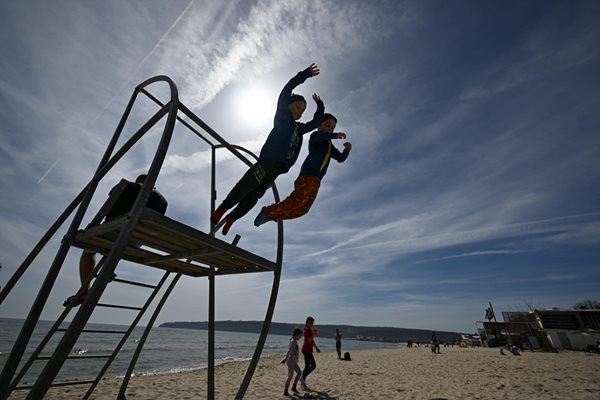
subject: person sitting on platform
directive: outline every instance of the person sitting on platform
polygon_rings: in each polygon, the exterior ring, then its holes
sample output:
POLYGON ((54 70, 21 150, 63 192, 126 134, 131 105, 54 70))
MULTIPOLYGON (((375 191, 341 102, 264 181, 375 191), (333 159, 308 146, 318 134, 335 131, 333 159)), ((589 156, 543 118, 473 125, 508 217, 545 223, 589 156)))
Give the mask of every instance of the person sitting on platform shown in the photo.
POLYGON ((210 218, 212 224, 217 225, 226 211, 235 206, 234 210, 226 216, 222 232, 225 236, 235 221, 245 215, 265 193, 279 175, 287 173, 296 161, 301 148, 303 135, 317 128, 321 122, 324 111, 324 106, 320 98, 316 93, 312 97, 318 106, 312 120, 306 123, 297 122, 301 117, 306 108, 306 101, 303 96, 291 93, 293 89, 311 77, 318 75, 320 72, 317 66, 313 63, 306 69, 300 72, 286 84, 279 95, 276 113, 274 119, 274 126, 261 150, 258 160, 243 176, 232 189, 210 218))
POLYGON ((333 133, 338 120, 331 114, 325 113, 318 131, 311 134, 309 144, 309 152, 301 168, 300 174, 294 183, 294 190, 286 199, 263 208, 254 221, 255 226, 259 226, 269 221, 278 221, 292 219, 300 217, 307 213, 310 209, 317 196, 321 182, 327 171, 331 158, 343 163, 347 158, 352 147, 351 142, 345 142, 343 153, 332 144, 331 139, 346 139, 346 133, 333 133))
MULTIPOLYGON (((148 175, 143 174, 138 176, 134 182, 129 182, 106 215, 103 222, 107 222, 126 214, 131 210, 145 180, 148 175)), ((83 287, 96 266, 95 253, 91 251, 84 250, 81 255, 79 264, 80 282, 83 287)), ((159 193, 154 187, 146 204, 146 207, 164 215, 168 206, 168 202, 160 192, 159 193)), ((89 282, 80 297, 76 298, 76 295, 71 296, 62 304, 66 307, 70 305, 74 307, 80 305, 84 300, 89 289, 89 282)), ((102 235, 107 239, 113 241, 117 239, 116 235, 109 232, 102 235)), ((140 248, 140 243, 131 243, 128 245, 140 248)), ((118 185, 110 189, 109 196, 113 193, 118 185)))

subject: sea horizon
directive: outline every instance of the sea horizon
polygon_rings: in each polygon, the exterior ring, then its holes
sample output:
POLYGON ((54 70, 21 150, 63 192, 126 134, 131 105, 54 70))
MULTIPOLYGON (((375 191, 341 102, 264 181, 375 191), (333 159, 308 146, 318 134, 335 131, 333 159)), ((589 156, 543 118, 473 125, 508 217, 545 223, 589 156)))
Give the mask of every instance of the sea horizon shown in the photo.
MULTIPOLYGON (((134 375, 157 375, 206 369, 208 365, 208 331, 199 329, 170 328, 155 326, 150 333, 134 369, 134 375)), ((254 333, 223 331, 215 331, 215 365, 229 362, 249 360, 254 352, 259 335, 254 333)), ((70 355, 97 355, 110 354, 121 338, 121 335, 81 334, 70 355)), ((94 379, 104 364, 105 359, 67 359, 55 381, 65 381, 94 379)), ((124 376, 144 330, 145 326, 138 326, 134 330, 103 377, 120 377, 124 376)), ((0 368, 4 365, 24 320, 16 318, 0 318, 0 368)), ((286 353, 290 335, 268 334, 261 357, 286 353)), ((343 351, 365 349, 398 348, 401 343, 377 342, 349 340, 344 342, 343 351)), ((29 358, 52 325, 52 321, 40 320, 23 358, 23 362, 29 358)), ((19 384, 32 384, 42 368, 44 361, 36 361, 19 384)), ((319 336, 316 340, 323 352, 335 351, 335 342, 333 338, 319 336)), ((51 355, 60 338, 60 333, 54 335, 41 354, 45 356, 51 355)), ((127 328, 127 325, 95 323, 89 323, 87 327, 96 329, 127 328)))

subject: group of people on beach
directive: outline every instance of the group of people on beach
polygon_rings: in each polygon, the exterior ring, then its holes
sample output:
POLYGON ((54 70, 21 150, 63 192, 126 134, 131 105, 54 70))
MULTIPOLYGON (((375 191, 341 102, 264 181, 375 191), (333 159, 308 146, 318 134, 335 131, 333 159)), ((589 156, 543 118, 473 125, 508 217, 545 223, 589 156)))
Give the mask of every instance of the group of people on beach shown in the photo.
MULTIPOLYGON (((321 351, 315 341, 315 333, 313 330, 314 318, 310 316, 306 320, 303 331, 299 328, 295 328, 289 341, 288 350, 285 357, 281 363, 287 365, 288 369, 287 379, 285 383, 284 395, 289 396, 290 385, 295 372, 295 377, 290 391, 298 393, 297 385, 299 381, 303 390, 309 390, 306 381, 306 377, 316 369, 316 362, 313 353, 314 349, 318 354, 321 351), (299 347, 298 342, 303 335, 304 339, 301 351, 303 355, 305 365, 302 371, 298 365, 299 355, 299 347)), ((341 345, 342 335, 339 329, 336 329, 336 334, 335 338, 338 357, 341 360, 341 345)))

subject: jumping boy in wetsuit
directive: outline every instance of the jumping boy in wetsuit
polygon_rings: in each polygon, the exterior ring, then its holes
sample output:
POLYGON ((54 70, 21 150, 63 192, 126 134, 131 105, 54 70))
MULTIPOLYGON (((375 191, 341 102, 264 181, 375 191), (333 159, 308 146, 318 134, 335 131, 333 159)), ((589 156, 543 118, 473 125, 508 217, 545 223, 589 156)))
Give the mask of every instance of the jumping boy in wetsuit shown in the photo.
POLYGON ((298 122, 306 108, 306 100, 300 95, 291 93, 293 89, 309 78, 317 75, 321 72, 313 62, 310 67, 300 72, 285 85, 279 96, 274 122, 274 126, 261 150, 258 160, 242 177, 211 216, 210 220, 212 224, 217 225, 226 211, 235 206, 234 210, 226 216, 222 234, 227 234, 233 223, 247 213, 265 193, 279 175, 288 172, 296 161, 301 148, 303 135, 315 129, 320 124, 324 111, 324 105, 317 94, 313 94, 312 98, 317 103, 317 109, 312 120, 307 123, 298 122))

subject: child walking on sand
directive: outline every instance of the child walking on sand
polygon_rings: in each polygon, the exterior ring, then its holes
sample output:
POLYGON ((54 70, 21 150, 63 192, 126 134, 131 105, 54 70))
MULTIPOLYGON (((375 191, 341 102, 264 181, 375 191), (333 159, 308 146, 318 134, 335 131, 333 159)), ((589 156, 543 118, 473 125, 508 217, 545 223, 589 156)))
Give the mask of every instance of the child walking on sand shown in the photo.
POLYGON ((299 351, 298 341, 302 335, 302 330, 298 328, 295 328, 291 337, 289 343, 288 351, 282 363, 287 363, 288 369, 288 377, 285 384, 284 396, 289 396, 288 388, 295 371, 296 375, 291 390, 295 393, 300 393, 297 389, 297 384, 302 372, 298 365, 299 351))
POLYGON ((274 121, 274 126, 261 150, 258 160, 242 177, 211 216, 210 220, 212 224, 217 225, 226 211, 235 206, 234 210, 225 217, 222 233, 226 235, 235 221, 245 215, 257 202, 280 174, 287 173, 296 161, 301 148, 303 135, 317 128, 321 122, 325 108, 317 93, 312 96, 317 105, 317 109, 312 120, 306 123, 297 122, 301 117, 306 108, 306 101, 303 96, 291 93, 293 89, 309 78, 317 75, 321 72, 313 62, 306 70, 300 72, 285 85, 279 96, 274 121))
POLYGON ((263 208, 254 221, 254 226, 259 226, 269 221, 278 221, 297 218, 307 213, 316 199, 321 182, 327 171, 331 158, 343 163, 347 158, 352 147, 350 142, 343 143, 344 149, 342 153, 332 144, 331 139, 346 139, 346 133, 333 133, 337 123, 336 117, 331 114, 325 113, 318 131, 311 134, 309 145, 309 153, 303 164, 299 175, 294 184, 294 191, 283 201, 263 208))

